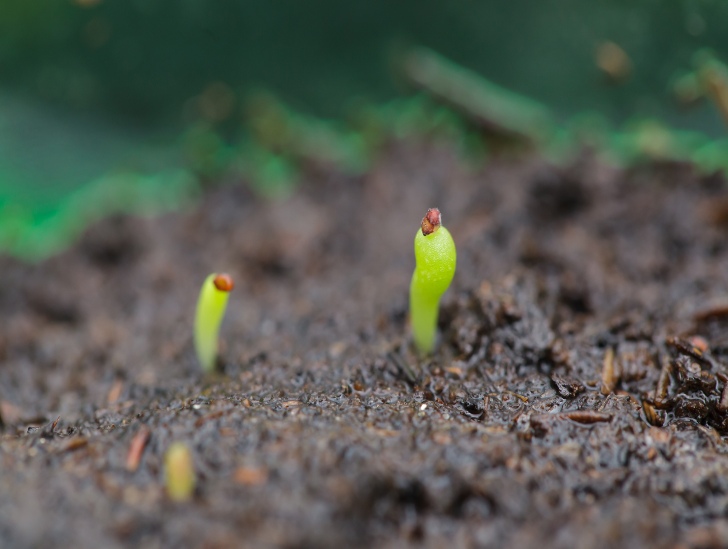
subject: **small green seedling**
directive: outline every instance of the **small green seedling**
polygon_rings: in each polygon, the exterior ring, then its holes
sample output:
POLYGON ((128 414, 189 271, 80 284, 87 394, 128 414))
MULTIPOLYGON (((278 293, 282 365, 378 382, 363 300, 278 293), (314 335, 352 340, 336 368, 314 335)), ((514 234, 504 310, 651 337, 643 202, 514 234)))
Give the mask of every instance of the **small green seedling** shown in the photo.
POLYGON ((192 454, 189 448, 183 442, 175 442, 170 445, 165 454, 164 461, 165 488, 170 499, 177 502, 183 502, 188 500, 192 497, 195 487, 196 479, 192 454))
POLYGON ((415 237, 414 246, 416 265, 411 281, 410 292, 410 318, 415 344, 421 354, 430 354, 434 348, 440 299, 451 283, 456 269, 456 250, 454 242, 449 232, 441 223, 441 214, 437 208, 431 208, 427 212, 415 237))
POLYGON ((205 372, 212 372, 215 368, 218 352, 218 337, 220 325, 226 309, 229 293, 234 287, 233 280, 229 275, 212 273, 208 276, 202 286, 197 305, 194 332, 194 340, 195 348, 200 365, 205 372))

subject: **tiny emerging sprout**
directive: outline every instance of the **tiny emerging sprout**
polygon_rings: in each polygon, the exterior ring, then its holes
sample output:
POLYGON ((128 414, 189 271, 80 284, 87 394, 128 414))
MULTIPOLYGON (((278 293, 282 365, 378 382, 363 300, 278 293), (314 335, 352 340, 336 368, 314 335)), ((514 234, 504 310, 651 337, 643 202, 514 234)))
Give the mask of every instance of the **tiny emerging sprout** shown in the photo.
POLYGON ((194 340, 195 348, 200 365, 205 372, 211 372, 215 369, 218 353, 218 337, 220 325, 226 309, 229 293, 234 287, 233 280, 229 275, 212 273, 206 278, 201 288, 196 311, 194 334, 194 340))
POLYGON ((192 454, 189 448, 183 442, 175 442, 170 445, 165 454, 164 461, 165 488, 170 499, 177 502, 181 502, 188 501, 193 495, 196 481, 192 454))
POLYGON ((441 223, 441 214, 437 208, 431 208, 427 212, 415 237, 414 246, 416 265, 410 285, 410 316, 415 345, 421 354, 431 353, 434 348, 440 299, 451 283, 456 269, 456 250, 454 242, 449 232, 441 223))

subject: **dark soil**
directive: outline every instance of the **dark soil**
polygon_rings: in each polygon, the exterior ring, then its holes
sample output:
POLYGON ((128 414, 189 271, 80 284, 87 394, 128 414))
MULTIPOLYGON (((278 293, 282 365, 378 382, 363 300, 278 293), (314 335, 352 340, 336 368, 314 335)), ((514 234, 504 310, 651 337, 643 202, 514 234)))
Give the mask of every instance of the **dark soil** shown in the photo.
POLYGON ((0 411, 3 423, 0 476, 0 546, 9 547, 562 547, 721 547, 728 539, 728 394, 723 395, 728 377, 728 186, 721 176, 702 176, 685 164, 650 165, 626 170, 610 168, 586 154, 566 168, 554 168, 533 157, 496 160, 475 172, 445 144, 393 144, 366 176, 350 179, 321 167, 311 169, 297 194, 278 203, 257 199, 241 184, 213 189, 194 210, 152 219, 117 217, 96 225, 69 251, 35 266, 0 258, 0 411), (418 361, 407 340, 407 287, 414 264, 412 241, 426 208, 437 205, 458 246, 458 273, 442 305, 440 346, 432 358, 418 361), (190 329, 200 283, 212 271, 229 271, 237 282, 222 332, 222 373, 206 379, 195 365, 190 329), (194 500, 175 504, 164 494, 163 451, 177 439, 193 450, 198 482, 194 500), (136 469, 126 465, 134 438, 147 441, 136 469))

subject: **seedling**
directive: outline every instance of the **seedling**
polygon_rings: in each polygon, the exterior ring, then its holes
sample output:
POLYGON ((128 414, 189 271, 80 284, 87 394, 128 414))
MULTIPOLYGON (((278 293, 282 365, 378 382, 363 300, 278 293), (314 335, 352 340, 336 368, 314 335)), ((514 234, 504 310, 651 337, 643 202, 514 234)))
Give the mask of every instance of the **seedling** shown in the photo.
POLYGON ((214 372, 218 354, 218 337, 220 325, 226 309, 229 293, 234 287, 233 280, 229 275, 212 273, 206 278, 201 289, 197 305, 194 333, 194 340, 195 348, 200 365, 205 372, 214 372))
POLYGON ((170 445, 165 454, 164 459, 164 463, 165 485, 167 493, 171 500, 179 502, 187 501, 192 497, 194 490, 196 481, 192 454, 189 448, 183 442, 175 442, 170 445))
POLYGON ((440 299, 451 283, 456 269, 456 250, 454 242, 449 232, 441 223, 441 214, 437 208, 431 208, 427 212, 415 237, 414 246, 416 265, 411 281, 410 292, 410 311, 411 323, 415 344, 421 354, 430 354, 434 348, 440 299))

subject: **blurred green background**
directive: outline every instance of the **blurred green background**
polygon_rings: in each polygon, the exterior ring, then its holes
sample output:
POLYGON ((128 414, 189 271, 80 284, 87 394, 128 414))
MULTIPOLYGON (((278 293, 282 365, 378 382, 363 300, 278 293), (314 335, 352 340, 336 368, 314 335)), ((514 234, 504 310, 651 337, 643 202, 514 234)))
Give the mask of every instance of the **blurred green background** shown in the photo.
MULTIPOLYGON (((426 0, 343 2, 338 0, 218 1, 189 0, 4 0, 0 16, 0 248, 32 260, 59 249, 91 220, 115 210, 155 210, 180 206, 192 199, 202 183, 240 176, 265 193, 293 186, 302 157, 320 159, 350 174, 363 171, 382 135, 438 126, 472 136, 472 120, 447 110, 402 67, 412 49, 426 47, 447 70, 471 70, 501 88, 475 88, 486 101, 499 94, 518 105, 522 95, 543 104, 553 134, 571 142, 586 129, 600 134, 599 142, 629 158, 633 149, 702 161, 709 169, 723 168, 725 124, 700 75, 708 59, 728 59, 728 3, 716 0, 510 1, 433 2, 426 0)), ((507 109, 494 109, 500 125, 509 126, 507 109)))

